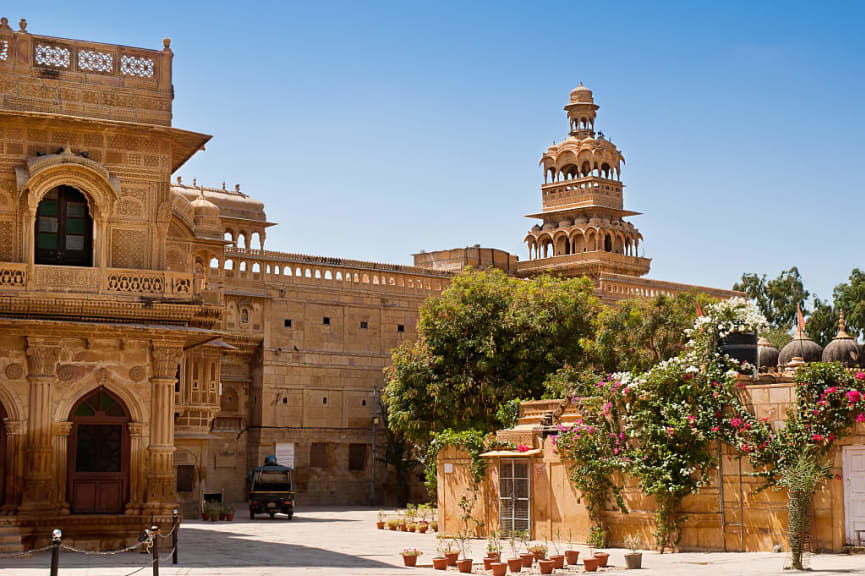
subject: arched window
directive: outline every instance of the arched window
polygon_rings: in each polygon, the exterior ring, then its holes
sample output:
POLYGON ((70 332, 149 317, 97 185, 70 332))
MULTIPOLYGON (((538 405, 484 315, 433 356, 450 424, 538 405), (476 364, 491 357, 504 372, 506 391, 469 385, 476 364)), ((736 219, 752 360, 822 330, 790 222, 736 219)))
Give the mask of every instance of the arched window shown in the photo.
POLYGON ((92 240, 93 236, 92 221, 85 196, 78 190, 69 186, 60 186, 53 189, 42 198, 37 210, 35 230, 35 264, 79 266, 92 266, 92 240))
POLYGON ((241 323, 244 324, 248 324, 249 320, 249 311, 246 307, 241 310, 241 323))

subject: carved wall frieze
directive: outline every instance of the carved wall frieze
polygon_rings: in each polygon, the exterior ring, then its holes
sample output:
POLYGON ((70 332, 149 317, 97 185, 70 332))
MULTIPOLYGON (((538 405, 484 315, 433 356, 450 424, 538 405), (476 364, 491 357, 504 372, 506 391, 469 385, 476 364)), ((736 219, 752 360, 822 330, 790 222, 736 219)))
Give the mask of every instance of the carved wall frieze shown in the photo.
POLYGON ((67 382, 80 379, 83 375, 85 370, 83 366, 70 364, 62 364, 57 371, 57 376, 60 381, 67 382))

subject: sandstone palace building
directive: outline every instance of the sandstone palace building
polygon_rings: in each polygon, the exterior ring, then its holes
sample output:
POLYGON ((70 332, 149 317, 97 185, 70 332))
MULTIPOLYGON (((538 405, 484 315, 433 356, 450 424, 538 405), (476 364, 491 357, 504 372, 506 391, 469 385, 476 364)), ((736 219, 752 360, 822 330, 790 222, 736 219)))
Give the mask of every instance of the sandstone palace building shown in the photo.
MULTIPOLYGON (((156 50, 32 35, 23 20, 16 31, 0 20, 0 463, 0 524, 17 529, 25 543, 42 543, 59 527, 68 541, 99 540, 104 547, 134 537, 145 524, 167 522, 178 503, 191 514, 204 492, 221 492, 226 501, 245 501, 247 471, 270 453, 295 466, 300 503, 366 503, 385 500, 391 480, 386 467, 374 458, 377 396, 391 349, 415 335, 416 312, 424 300, 443 291, 452 275, 466 267, 497 267, 519 277, 546 272, 591 276, 604 300, 682 291, 693 287, 644 279, 651 261, 639 254, 641 234, 626 218, 635 214, 623 209, 622 152, 594 131, 596 106, 587 87, 575 88, 566 107, 570 128, 568 139, 544 152, 541 220, 525 237, 531 258, 523 261, 505 252, 478 247, 417 254, 414 267, 302 255, 264 249, 269 223, 262 204, 236 187, 206 187, 171 177, 191 156, 202 150, 211 136, 173 127, 172 53, 169 40, 156 50)), ((702 289, 722 297, 730 292, 702 289)))

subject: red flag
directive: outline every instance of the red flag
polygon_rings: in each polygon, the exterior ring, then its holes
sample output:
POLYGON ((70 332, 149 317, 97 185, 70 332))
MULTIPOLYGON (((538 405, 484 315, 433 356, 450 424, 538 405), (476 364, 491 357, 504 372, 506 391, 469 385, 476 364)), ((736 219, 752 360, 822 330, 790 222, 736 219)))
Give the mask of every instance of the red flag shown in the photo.
POLYGON ((702 318, 703 314, 701 307, 699 303, 697 303, 697 316, 702 318))

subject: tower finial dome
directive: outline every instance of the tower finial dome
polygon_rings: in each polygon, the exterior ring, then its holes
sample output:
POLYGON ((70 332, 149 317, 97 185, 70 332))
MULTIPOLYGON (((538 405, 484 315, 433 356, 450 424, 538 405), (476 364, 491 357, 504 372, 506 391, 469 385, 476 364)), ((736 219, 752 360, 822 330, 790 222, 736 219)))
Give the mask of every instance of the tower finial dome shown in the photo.
POLYGON ((580 82, 580 84, 570 92, 570 103, 588 103, 593 104, 593 94, 591 90, 580 82))
POLYGON ((846 331, 846 323, 843 311, 841 311, 839 322, 839 330, 837 334, 824 350, 822 354, 822 358, 823 362, 839 362, 849 368, 858 366, 860 357, 860 350, 858 345, 855 340, 846 331))

